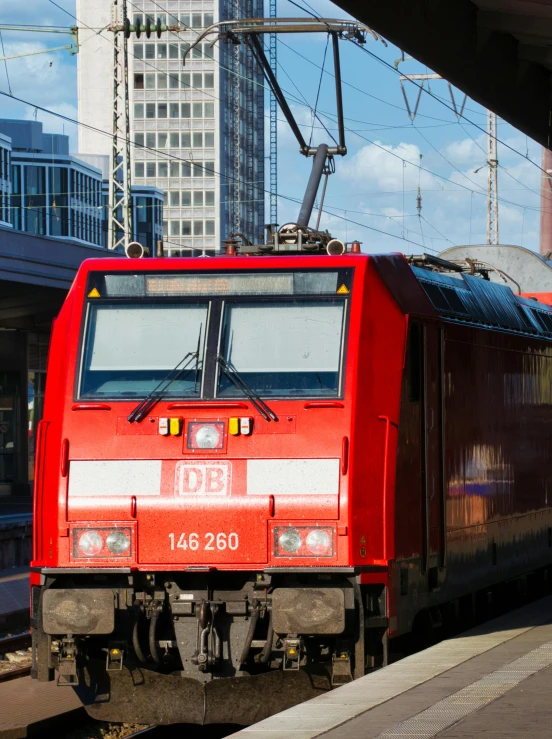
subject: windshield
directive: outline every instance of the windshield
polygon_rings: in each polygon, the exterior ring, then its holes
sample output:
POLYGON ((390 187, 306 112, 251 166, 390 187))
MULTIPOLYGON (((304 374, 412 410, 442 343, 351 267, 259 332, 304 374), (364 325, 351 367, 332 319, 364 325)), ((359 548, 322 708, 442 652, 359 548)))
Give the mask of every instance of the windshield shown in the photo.
POLYGON ((200 395, 204 345, 207 327, 208 303, 152 304, 106 304, 96 305, 92 303, 89 307, 80 388, 80 398, 122 398, 143 397, 152 391, 182 359, 187 353, 195 353, 199 349, 198 358, 168 388, 165 395, 169 397, 196 397, 200 395))
MULTIPOLYGON (((334 396, 339 394, 342 338, 344 329, 345 301, 338 299, 324 300, 306 300, 227 303, 223 317, 221 353, 225 361, 231 365, 251 388, 261 395, 286 396, 302 395, 313 396, 334 396)), ((221 371, 218 378, 218 396, 225 397, 244 395, 221 371)))

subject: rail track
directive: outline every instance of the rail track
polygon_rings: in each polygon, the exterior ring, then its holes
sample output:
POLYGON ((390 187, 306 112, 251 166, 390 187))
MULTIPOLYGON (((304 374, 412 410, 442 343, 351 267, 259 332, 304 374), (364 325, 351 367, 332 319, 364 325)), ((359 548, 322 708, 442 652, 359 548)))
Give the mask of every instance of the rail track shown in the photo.
POLYGON ((3 654, 29 648, 31 645, 31 633, 27 631, 22 633, 0 638, 0 654, 3 654))
MULTIPOLYGON (((31 645, 31 632, 27 632, 0 638, 0 655, 2 655, 28 649, 31 645)), ((0 670, 0 682, 11 680, 30 675, 31 666, 30 661, 30 654, 29 657, 29 663, 23 665, 16 663, 1 662, 2 667, 0 670)))

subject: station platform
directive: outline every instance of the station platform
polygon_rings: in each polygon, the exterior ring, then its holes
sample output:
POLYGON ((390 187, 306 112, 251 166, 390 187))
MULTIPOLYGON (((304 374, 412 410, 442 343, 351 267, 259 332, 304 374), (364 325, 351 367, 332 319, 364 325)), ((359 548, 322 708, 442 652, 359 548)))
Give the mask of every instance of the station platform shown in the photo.
POLYGON ((75 720, 84 716, 85 712, 80 701, 72 688, 57 686, 55 682, 41 683, 28 677, 24 677, 0 684, 0 739, 21 739, 29 737, 64 736, 59 733, 60 722, 64 729, 70 729, 75 720))
MULTIPOLYGON (((27 613, 26 620, 28 623, 29 601, 30 603, 29 567, 19 567, 6 570, 0 571, 0 628, 16 625, 15 622, 27 613)), ((21 622, 22 627, 29 624, 21 622)))
POLYGON ((481 735, 493 739, 511 739, 521 737, 543 737, 552 735, 552 597, 548 596, 368 675, 333 691, 323 694, 232 735, 241 739, 311 739, 322 736, 334 739, 395 739, 413 737, 420 739, 472 739, 481 735))

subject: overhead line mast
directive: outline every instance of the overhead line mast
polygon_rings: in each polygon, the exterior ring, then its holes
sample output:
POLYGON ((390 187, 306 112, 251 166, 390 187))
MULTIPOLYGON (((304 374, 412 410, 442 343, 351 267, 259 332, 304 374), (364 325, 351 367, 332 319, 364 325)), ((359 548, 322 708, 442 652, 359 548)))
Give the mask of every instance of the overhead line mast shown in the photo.
MULTIPOLYGON (((270 169, 270 224, 275 227, 278 225, 278 178, 277 161, 278 145, 277 122, 277 114, 278 106, 276 97, 272 89, 270 92, 270 157, 269 161, 270 169)), ((276 33, 271 33, 269 39, 269 55, 270 67, 275 77, 277 76, 277 38, 276 33)), ((271 19, 277 18, 277 0, 270 0, 270 7, 269 14, 271 19)))
MULTIPOLYGON (((494 245, 499 243, 498 181, 497 130, 497 116, 492 110, 487 110, 487 160, 488 176, 487 199, 487 244, 494 245)), ((400 84, 409 118, 413 122, 417 115, 424 83, 433 80, 442 80, 441 75, 433 73, 409 74, 400 76, 400 84), (404 85, 405 81, 417 83, 418 91, 413 105, 411 105, 404 85)), ((459 121, 462 116, 468 95, 464 95, 463 102, 458 107, 451 83, 447 82, 454 112, 459 121)), ((398 70, 399 64, 413 57, 405 57, 403 52, 402 56, 396 60, 394 66, 398 70)))
POLYGON ((131 153, 128 72, 128 39, 131 33, 135 33, 138 39, 143 32, 148 39, 154 32, 159 39, 163 32, 185 30, 180 24, 170 25, 162 24, 159 20, 154 24, 147 16, 145 23, 131 24, 127 12, 127 0, 112 0, 112 23, 108 30, 114 33, 113 82, 113 96, 112 149, 110 166, 109 197, 108 249, 116 250, 122 247, 126 251, 132 240, 133 228, 133 220, 131 190, 131 153))
POLYGON ((497 115, 492 110, 487 110, 488 132, 488 196, 487 203, 488 207, 487 218, 487 243, 490 245, 495 245, 499 243, 498 193, 498 168, 497 145, 497 115))
POLYGON ((112 13, 112 29, 114 34, 112 150, 110 166, 109 198, 108 248, 115 251, 121 246, 126 250, 132 239, 132 212, 130 158, 130 127, 128 77, 128 53, 127 34, 115 30, 123 30, 127 24, 127 0, 113 0, 112 13))

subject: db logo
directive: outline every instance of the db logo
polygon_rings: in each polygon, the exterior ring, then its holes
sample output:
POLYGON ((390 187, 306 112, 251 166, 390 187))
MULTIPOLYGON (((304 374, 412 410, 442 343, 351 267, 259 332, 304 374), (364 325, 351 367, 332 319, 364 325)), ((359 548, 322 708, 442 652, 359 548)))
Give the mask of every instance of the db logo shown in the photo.
POLYGON ((180 461, 176 463, 175 480, 175 495, 225 495, 229 493, 231 488, 231 463, 227 461, 210 462, 190 461, 180 461))

